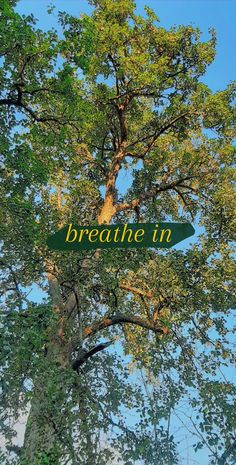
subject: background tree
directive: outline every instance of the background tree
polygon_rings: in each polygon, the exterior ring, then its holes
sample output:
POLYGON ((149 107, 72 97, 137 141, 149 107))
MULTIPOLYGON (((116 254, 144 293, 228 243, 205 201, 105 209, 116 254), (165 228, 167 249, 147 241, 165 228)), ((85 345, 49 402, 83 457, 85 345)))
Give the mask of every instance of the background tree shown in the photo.
POLYGON ((5 296, 1 312, 1 378, 2 400, 1 425, 11 451, 12 433, 8 419, 15 419, 30 405, 23 447, 17 453, 20 465, 107 464, 118 456, 127 465, 133 464, 140 459, 145 464, 179 464, 177 441, 171 419, 184 401, 188 423, 196 436, 195 450, 208 446, 210 463, 233 465, 235 454, 235 419, 233 405, 235 387, 225 379, 223 368, 233 362, 231 309, 234 305, 235 273, 232 244, 235 227, 233 182, 234 134, 234 84, 215 94, 199 80, 215 55, 215 34, 212 30, 209 42, 201 42, 199 30, 188 25, 166 30, 159 25, 157 16, 147 7, 145 19, 135 14, 135 4, 130 0, 95 0, 90 2, 94 7, 92 16, 73 17, 65 13, 58 15, 64 38, 59 38, 54 30, 45 33, 38 29, 32 16, 22 17, 13 10, 15 3, 5 0, 1 2, 0 32, 1 80, 0 104, 1 108, 2 197, 1 224, 2 250, 2 292, 5 296), (189 251, 120 250, 70 253, 48 251, 45 239, 66 223, 88 224, 139 221, 195 221, 204 227, 204 234, 189 251), (49 295, 39 305, 28 300, 26 289, 35 283, 49 295), (121 193, 119 178, 128 170, 131 186, 121 193))

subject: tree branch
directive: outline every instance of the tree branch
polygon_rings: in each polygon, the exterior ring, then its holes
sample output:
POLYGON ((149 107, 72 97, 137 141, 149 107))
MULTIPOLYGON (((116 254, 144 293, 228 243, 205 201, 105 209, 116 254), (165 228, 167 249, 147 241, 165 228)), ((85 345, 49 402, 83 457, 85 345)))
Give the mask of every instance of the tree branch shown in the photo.
POLYGON ((77 369, 81 366, 89 359, 94 355, 99 352, 102 351, 113 343, 113 341, 107 341, 109 342, 101 343, 99 344, 88 351, 82 350, 82 352, 80 356, 73 362, 72 367, 75 370, 79 370, 77 369))
POLYGON ((153 145, 159 136, 166 132, 169 129, 178 121, 191 113, 190 112, 189 110, 177 116, 168 122, 158 130, 153 133, 152 136, 145 136, 144 138, 140 139, 137 140, 130 144, 129 144, 128 148, 135 146, 137 143, 144 142, 152 137, 152 138, 145 151, 144 152, 143 157, 153 145))
POLYGON ((120 288, 131 292, 132 293, 134 293, 140 296, 140 297, 144 297, 151 298, 153 295, 151 291, 147 292, 144 291, 140 289, 133 287, 132 287, 127 284, 123 284, 125 283, 119 285, 120 288))
POLYGON ((186 200, 183 194, 179 189, 175 188, 172 189, 178 194, 178 195, 182 200, 187 211, 189 211, 189 212, 191 216, 193 222, 194 220, 194 216, 191 210, 190 205, 186 200))
POLYGON ((25 93, 21 88, 20 84, 15 84, 15 88, 17 91, 17 97, 13 98, 9 95, 8 97, 1 99, 0 100, 0 105, 13 106, 20 108, 30 115, 33 119, 34 121, 43 123, 46 122, 54 122, 58 123, 59 119, 52 115, 44 116, 40 116, 24 103, 22 99, 24 93, 25 93))
POLYGON ((236 451, 236 438, 233 443, 228 447, 222 455, 220 459, 219 460, 218 465, 225 465, 227 461, 227 460, 230 456, 230 455, 235 453, 236 451))
MULTIPOLYGON (((144 319, 138 316, 124 315, 126 314, 119 313, 106 317, 96 322, 92 325, 85 328, 83 332, 84 340, 111 326, 123 324, 129 324, 136 325, 159 334, 167 334, 169 328, 158 326, 152 322, 144 319)), ((75 345, 76 347, 77 339, 76 337, 75 345)))
POLYGON ((168 184, 161 184, 155 188, 141 194, 139 198, 133 199, 133 200, 129 202, 125 202, 121 204, 117 205, 117 212, 123 211, 126 210, 133 209, 138 206, 144 201, 149 199, 153 199, 155 197, 160 193, 165 191, 174 189, 179 186, 180 187, 186 187, 192 190, 191 186, 182 185, 183 182, 194 178, 197 176, 187 176, 189 177, 182 178, 177 181, 174 181, 168 184))

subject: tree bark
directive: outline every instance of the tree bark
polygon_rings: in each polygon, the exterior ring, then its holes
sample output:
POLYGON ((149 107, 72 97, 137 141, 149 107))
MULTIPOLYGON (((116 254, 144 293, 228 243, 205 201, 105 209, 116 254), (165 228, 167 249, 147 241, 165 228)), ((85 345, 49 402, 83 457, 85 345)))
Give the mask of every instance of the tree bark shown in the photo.
POLYGON ((22 465, 40 465, 44 463, 52 464, 56 465, 58 460, 58 465, 59 465, 59 458, 57 455, 56 446, 57 440, 55 428, 50 413, 50 408, 46 405, 44 392, 45 390, 45 385, 43 385, 43 379, 40 379, 36 388, 35 389, 34 396, 31 402, 31 407, 27 422, 22 453, 21 454, 21 461, 22 465))
POLYGON ((56 323, 47 329, 48 336, 47 351, 45 359, 42 363, 42 369, 34 381, 33 393, 30 411, 27 422, 23 446, 21 454, 21 461, 22 465, 59 465, 60 447, 61 436, 60 431, 61 423, 60 419, 63 403, 66 397, 66 387, 63 381, 64 377, 64 370, 70 366, 70 354, 64 336, 66 321, 66 310, 61 297, 59 285, 56 277, 52 272, 52 263, 47 268, 47 274, 49 285, 49 291, 52 301, 53 311, 56 316, 56 323))

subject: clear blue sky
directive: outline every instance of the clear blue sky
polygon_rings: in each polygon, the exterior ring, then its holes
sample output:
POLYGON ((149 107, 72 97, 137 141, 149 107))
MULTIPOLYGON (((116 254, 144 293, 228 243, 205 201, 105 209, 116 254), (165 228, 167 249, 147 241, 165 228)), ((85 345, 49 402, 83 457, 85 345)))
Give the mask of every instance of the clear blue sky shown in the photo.
MULTIPOLYGON (((236 79, 236 75, 235 71, 236 67, 235 59, 236 43, 235 25, 236 19, 236 0, 136 0, 137 10, 138 13, 143 13, 145 4, 154 9, 160 19, 161 25, 167 28, 174 25, 185 24, 192 24, 200 28, 203 34, 203 39, 208 38, 208 29, 212 27, 216 28, 217 38, 217 53, 215 61, 210 67, 203 81, 213 90, 216 91, 223 88, 231 81, 236 79)), ((21 13, 27 14, 32 13, 39 19, 38 26, 46 30, 52 26, 57 27, 57 19, 56 10, 65 11, 72 14, 77 15, 81 13, 88 13, 91 9, 86 0, 20 0, 16 9, 21 13), (50 3, 57 8, 52 15, 48 16, 47 11, 47 7, 50 3)), ((209 462, 204 450, 195 457, 196 462, 193 461, 194 455, 190 450, 189 457, 189 462, 183 461, 186 465, 196 463, 203 465, 207 465, 209 462)), ((32 293, 29 297, 33 298, 37 296, 37 291, 32 293)))

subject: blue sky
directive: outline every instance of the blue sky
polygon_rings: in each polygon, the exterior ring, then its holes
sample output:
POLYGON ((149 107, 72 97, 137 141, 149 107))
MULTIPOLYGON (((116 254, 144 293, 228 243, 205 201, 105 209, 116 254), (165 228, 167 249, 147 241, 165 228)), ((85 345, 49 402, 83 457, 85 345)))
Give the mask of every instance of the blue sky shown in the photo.
MULTIPOLYGON (((144 13, 144 6, 146 5, 154 9, 160 20, 162 26, 168 28, 174 25, 185 24, 192 24, 200 28, 203 34, 203 40, 208 39, 208 30, 212 27, 216 28, 217 38, 217 53, 215 61, 209 68, 206 75, 203 80, 213 91, 221 90, 231 81, 235 79, 235 72, 236 66, 235 62, 236 38, 235 30, 236 12, 236 1, 232 0, 136 0, 137 12, 141 14, 144 13)), ((47 29, 57 25, 57 19, 56 10, 65 11, 75 15, 82 13, 88 13, 91 9, 86 0, 20 0, 17 7, 18 12, 26 14, 33 13, 39 20, 38 25, 40 28, 47 29), (52 15, 48 16, 47 11, 47 7, 50 3, 57 8, 52 15)), ((201 463, 201 465, 207 465, 209 462, 204 451, 198 455, 196 463, 201 463)), ((193 464, 193 456, 190 451, 188 463, 186 459, 183 464, 193 464)), ((31 294, 30 297, 37 296, 37 291, 31 294)), ((184 247, 189 244, 186 240, 184 247)))

